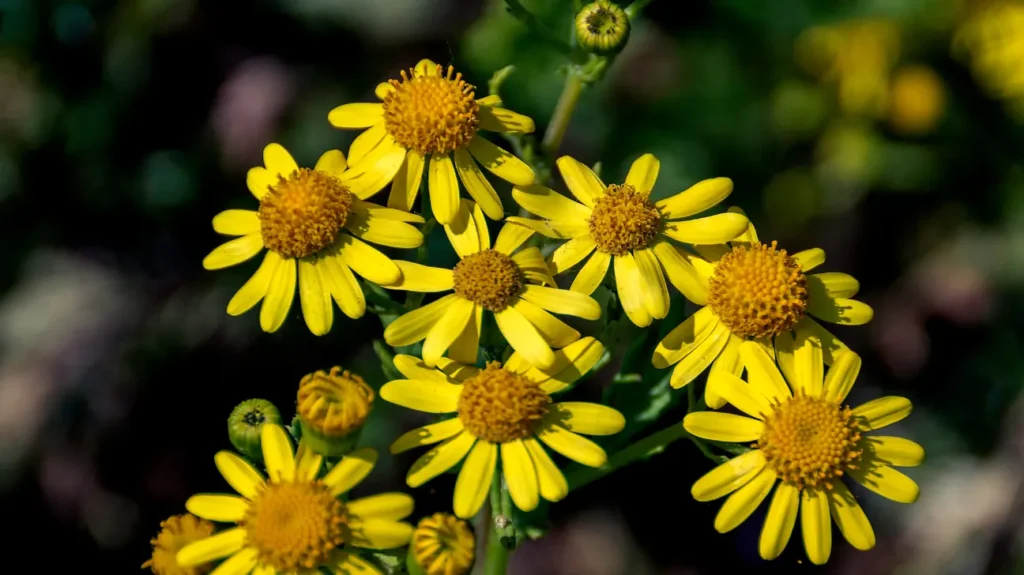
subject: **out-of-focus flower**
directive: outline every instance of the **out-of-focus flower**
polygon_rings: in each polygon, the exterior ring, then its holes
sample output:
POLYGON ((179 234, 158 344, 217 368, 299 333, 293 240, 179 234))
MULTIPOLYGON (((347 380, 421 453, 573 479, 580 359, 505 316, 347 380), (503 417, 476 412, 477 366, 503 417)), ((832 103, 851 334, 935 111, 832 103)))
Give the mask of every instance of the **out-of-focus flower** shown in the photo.
POLYGON ((161 530, 157 537, 151 540, 153 551, 151 558, 141 565, 143 569, 149 568, 154 573, 158 575, 201 575, 209 572, 212 568, 212 564, 203 564, 186 567, 182 567, 177 563, 176 555, 179 550, 190 543, 204 539, 212 535, 214 530, 214 523, 187 513, 173 516, 160 523, 161 530))
POLYGON ((898 132, 908 135, 917 135, 931 132, 941 118, 945 110, 945 90, 941 79, 930 67, 919 65, 903 67, 896 72, 892 80, 890 95, 889 116, 889 123, 898 132))
POLYGON ((975 4, 954 34, 952 50, 955 55, 968 63, 976 80, 989 94, 998 99, 1007 101, 1011 111, 1017 119, 1024 120, 1024 4, 1013 1, 995 1, 975 4))
POLYGON ((211 124, 220 144, 223 156, 231 167, 245 167, 254 158, 259 156, 263 143, 272 140, 278 120, 293 97, 295 80, 294 75, 281 61, 271 57, 257 57, 245 61, 234 70, 220 87, 211 117, 211 124))

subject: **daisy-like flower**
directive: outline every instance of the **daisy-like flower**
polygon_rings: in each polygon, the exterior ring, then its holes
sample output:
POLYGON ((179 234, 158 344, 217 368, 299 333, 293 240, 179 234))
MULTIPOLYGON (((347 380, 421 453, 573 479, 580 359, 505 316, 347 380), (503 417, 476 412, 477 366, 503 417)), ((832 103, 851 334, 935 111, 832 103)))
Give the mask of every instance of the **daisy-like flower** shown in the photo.
POLYGON ((349 155, 354 178, 349 184, 364 198, 392 182, 388 206, 399 210, 412 211, 426 163, 431 208, 438 222, 445 224, 454 220, 459 207, 459 179, 488 217, 500 221, 504 211, 498 195, 479 167, 478 163, 496 176, 515 185, 530 185, 536 177, 529 166, 512 154, 478 135, 478 131, 531 133, 535 127, 532 119, 503 108, 500 98, 492 96, 476 99, 473 85, 467 84, 451 65, 446 70, 434 62, 424 59, 408 72, 401 71, 401 80, 393 79, 376 87, 376 94, 383 102, 346 104, 332 110, 328 117, 331 124, 342 129, 365 129, 352 144, 349 155))
POLYGON ((410 553, 416 562, 427 575, 463 575, 469 572, 475 558, 475 541, 473 533, 467 522, 447 513, 436 513, 421 520, 414 531, 410 545, 410 553))
MULTIPOLYGON (((558 158, 557 165, 570 191, 579 202, 573 201, 539 184, 513 189, 513 198, 526 210, 548 220, 544 226, 537 226, 537 231, 556 238, 572 238, 552 252, 549 264, 553 275, 561 274, 587 258, 570 287, 572 291, 590 294, 601 284, 610 267, 614 267, 615 281, 621 305, 632 322, 638 326, 645 327, 668 314, 669 296, 664 275, 675 285, 693 281, 688 274, 689 269, 680 266, 676 250, 668 238, 691 244, 717 244, 734 239, 747 229, 748 219, 741 214, 727 213, 687 220, 683 219, 711 208, 729 195, 733 187, 731 180, 723 178, 705 180, 680 193, 656 202, 649 199, 661 165, 655 156, 646 153, 634 162, 623 184, 605 185, 591 169, 569 156, 558 158)), ((513 220, 528 226, 532 220, 517 218, 513 220)))
POLYGON ((421 354, 426 365, 435 366, 447 349, 449 358, 467 364, 475 364, 477 356, 483 311, 493 312, 498 327, 509 344, 529 362, 542 368, 555 364, 553 349, 566 346, 579 338, 580 333, 547 312, 571 315, 591 320, 599 319, 601 311, 599 304, 588 295, 556 288, 541 253, 535 246, 516 251, 533 233, 533 229, 514 223, 505 223, 492 247, 484 216, 479 206, 462 198, 459 212, 453 222, 444 229, 461 260, 452 270, 430 267, 404 261, 396 262, 402 271, 402 281, 387 288, 423 292, 455 292, 400 317, 387 326, 383 335, 390 346, 399 347, 425 340, 421 354))
POLYGON ((343 180, 347 164, 343 153, 334 149, 323 154, 313 169, 300 168, 290 154, 279 144, 270 144, 264 150, 264 166, 250 169, 247 176, 248 189, 260 201, 258 210, 231 209, 219 213, 213 220, 213 229, 223 235, 240 236, 217 247, 202 262, 208 270, 230 267, 250 259, 266 248, 267 252, 259 268, 228 302, 227 313, 240 316, 261 301, 260 324, 266 332, 275 332, 287 318, 298 286, 303 317, 311 332, 320 336, 330 331, 333 321, 333 299, 345 315, 355 320, 365 313, 365 297, 352 271, 375 284, 386 285, 400 280, 401 272, 389 257, 363 241, 398 248, 415 248, 423 243, 422 233, 408 222, 423 223, 419 216, 365 202, 343 180))
POLYGON ((588 336, 556 352, 556 360, 550 368, 538 369, 517 352, 503 365, 493 362, 480 369, 444 359, 435 370, 413 356, 399 355, 394 358, 395 367, 409 379, 392 381, 381 387, 380 396, 386 401, 428 413, 456 413, 456 417, 422 427, 402 435, 389 447, 393 454, 421 446, 445 441, 419 458, 408 472, 407 485, 417 487, 464 461, 456 482, 453 507, 456 515, 462 518, 472 517, 481 507, 488 494, 500 454, 502 472, 513 502, 521 511, 535 510, 540 497, 553 502, 563 499, 569 491, 566 479, 538 441, 559 453, 584 465, 596 467, 606 463, 606 454, 601 447, 580 435, 609 435, 622 431, 626 420, 617 410, 599 404, 571 402, 552 403, 551 394, 565 389, 589 370, 603 354, 605 348, 596 340, 588 336))
POLYGON ((412 525, 400 521, 413 512, 413 499, 404 493, 386 493, 344 502, 339 498, 361 482, 371 471, 378 456, 374 449, 362 448, 341 459, 323 478, 318 479, 323 459, 301 442, 296 454, 284 429, 276 424, 264 424, 261 429, 263 453, 268 475, 267 479, 240 457, 224 450, 215 456, 215 463, 225 479, 240 495, 195 495, 186 502, 186 508, 195 515, 212 521, 236 523, 235 527, 183 547, 177 554, 177 562, 183 566, 197 565, 225 558, 215 572, 236 575, 312 575, 321 573, 321 567, 335 574, 365 573, 381 574, 377 568, 357 555, 357 548, 390 549, 406 545, 412 536, 412 525))
POLYGON ((782 554, 799 516, 805 551, 813 564, 825 564, 831 552, 831 517, 847 541, 858 550, 872 549, 876 538, 868 518, 841 479, 846 475, 870 490, 896 502, 913 503, 919 496, 918 484, 893 467, 916 467, 925 459, 923 447, 905 438, 867 434, 904 419, 913 410, 909 399, 894 396, 879 398, 852 409, 842 404, 858 376, 861 360, 854 352, 842 351, 824 379, 821 344, 812 337, 796 356, 794 377, 786 381, 768 354, 754 342, 743 343, 741 351, 749 376, 749 385, 731 374, 723 375, 720 394, 745 416, 709 411, 687 414, 683 426, 693 435, 711 440, 734 442, 756 442, 753 449, 716 467, 697 481, 690 490, 697 501, 710 501, 729 495, 713 522, 717 531, 725 533, 742 524, 775 489, 760 536, 759 554, 768 561, 782 554))
POLYGON ((192 542, 204 539, 212 535, 214 530, 214 523, 186 514, 171 516, 160 524, 161 530, 157 537, 151 540, 153 550, 151 558, 142 565, 143 569, 149 569, 157 575, 201 575, 211 572, 212 564, 203 564, 186 567, 179 566, 176 560, 176 555, 179 550, 192 542))
POLYGON ((859 289, 859 282, 849 274, 832 272, 807 274, 825 262, 825 251, 815 247, 792 255, 772 244, 760 243, 752 223, 743 236, 727 244, 711 246, 695 246, 700 256, 681 250, 675 251, 677 268, 684 269, 688 282, 676 284, 688 299, 703 307, 666 335, 656 348, 652 360, 655 367, 662 369, 675 364, 670 380, 673 387, 684 387, 711 365, 705 393, 706 403, 713 408, 721 407, 725 402, 717 390, 721 374, 740 376, 743 368, 739 358, 740 345, 747 339, 755 340, 776 357, 786 373, 792 373, 795 346, 813 336, 822 343, 825 363, 831 366, 837 353, 848 348, 810 316, 835 324, 860 325, 872 320, 873 311, 870 306, 852 299, 859 289))

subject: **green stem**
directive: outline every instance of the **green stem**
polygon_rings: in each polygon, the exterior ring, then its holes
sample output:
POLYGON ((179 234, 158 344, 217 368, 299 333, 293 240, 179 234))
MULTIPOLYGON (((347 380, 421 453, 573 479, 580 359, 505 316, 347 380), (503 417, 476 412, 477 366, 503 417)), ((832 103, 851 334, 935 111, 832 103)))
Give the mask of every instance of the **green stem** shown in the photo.
POLYGON ((636 0, 627 7, 624 10, 629 18, 632 20, 644 7, 653 0, 636 0))
POLYGON ((558 101, 551 121, 548 126, 541 144, 543 150, 553 157, 560 147, 580 97, 583 86, 583 80, 576 68, 572 67, 569 71, 561 94, 558 101))
POLYGON ((507 570, 509 552, 502 540, 504 530, 498 526, 498 519, 501 514, 503 497, 500 473, 496 472, 492 480, 490 492, 490 515, 489 519, 487 547, 485 552, 484 575, 505 575, 507 570))

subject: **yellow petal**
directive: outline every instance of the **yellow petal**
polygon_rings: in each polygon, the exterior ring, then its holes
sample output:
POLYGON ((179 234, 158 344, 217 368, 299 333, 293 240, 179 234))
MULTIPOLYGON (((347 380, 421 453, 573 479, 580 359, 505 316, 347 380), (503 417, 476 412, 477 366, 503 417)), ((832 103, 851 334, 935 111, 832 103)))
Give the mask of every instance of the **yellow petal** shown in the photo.
POLYGON ((721 374, 717 380, 717 391, 726 401, 745 413, 757 419, 763 419, 763 415, 772 412, 771 404, 766 398, 740 379, 730 374, 721 374))
POLYGON ((547 425, 539 429, 536 433, 537 438, 555 451, 572 460, 584 465, 592 467, 599 467, 607 461, 607 456, 604 450, 594 442, 568 430, 558 425, 547 425))
POLYGON ((277 184, 279 180, 277 174, 270 171, 263 167, 254 167, 247 171, 247 187, 256 199, 260 199, 268 193, 273 186, 277 184))
POLYGON ((490 219, 501 220, 504 215, 502 203, 497 193, 478 166, 468 151, 464 147, 454 150, 454 163, 460 178, 467 191, 490 219))
POLYGON ((809 316, 806 315, 796 323, 795 329, 798 333, 805 332, 808 336, 812 335, 818 339, 822 345, 823 360, 826 366, 830 366, 835 362, 837 354, 850 351, 848 347, 816 321, 809 316))
POLYGON ((545 499, 552 502, 561 501, 569 492, 569 486, 564 476, 537 440, 533 438, 522 440, 530 455, 536 469, 540 495, 545 499))
POLYGON ((521 312, 512 307, 508 307, 500 312, 494 314, 497 325, 502 334, 514 350, 520 354, 530 363, 542 369, 552 366, 555 362, 555 356, 550 346, 538 331, 521 312))
POLYGON ((697 183, 685 190, 662 200, 658 201, 655 205, 666 219, 676 219, 695 215, 716 205, 730 195, 733 189, 733 182, 730 178, 718 177, 720 178, 707 179, 697 183))
POLYGON ((234 453, 220 450, 215 456, 214 460, 219 472, 233 489, 247 499, 253 499, 265 482, 263 476, 250 464, 234 453))
POLYGON ((229 302, 227 308, 227 313, 236 316, 246 312, 263 299, 269 288, 277 267, 282 259, 274 252, 268 250, 260 266, 250 279, 238 290, 229 302))
POLYGON ((258 551, 253 548, 246 548, 239 551, 218 565, 216 569, 209 574, 211 575, 249 575, 257 564, 258 558, 258 551))
POLYGON ((353 164, 339 179, 358 199, 365 199, 377 193, 392 181, 404 163, 407 151, 396 142, 389 135, 385 135, 380 143, 363 157, 356 160, 354 155, 350 153, 350 160, 353 164))
POLYGON ((317 162, 314 169, 318 171, 322 171, 330 174, 336 177, 340 177, 347 168, 347 163, 343 152, 335 149, 323 153, 317 162))
POLYGON ((481 107, 492 107, 501 106, 503 102, 500 95, 491 94, 491 95, 486 96, 476 99, 477 104, 481 107))
POLYGON ((673 388, 678 389, 690 383, 706 370, 721 353, 730 340, 732 336, 727 327, 723 323, 718 323, 710 334, 691 351, 676 364, 670 379, 670 384, 673 388))
POLYGON ((357 319, 365 313, 365 296, 353 273, 343 262, 337 254, 329 254, 321 257, 317 266, 321 274, 321 280, 343 313, 350 318, 357 319))
POLYGON ((535 367, 526 362, 521 355, 514 353, 505 364, 506 369, 522 374, 541 385, 542 389, 548 393, 556 393, 563 390, 585 374, 598 362, 605 352, 604 346, 596 339, 588 336, 580 339, 561 349, 555 351, 555 363, 550 367, 542 370, 535 367))
POLYGON ((624 429, 626 421, 623 415, 618 411, 608 406, 586 402, 563 402, 555 404, 547 417, 554 422, 570 431, 581 434, 602 436, 615 434, 624 429))
POLYGON ((691 494, 698 501, 704 502, 715 500, 731 493, 744 485, 756 476, 766 466, 766 460, 760 450, 751 450, 719 465, 697 480, 691 488, 691 494))
POLYGON ((836 524, 846 540, 855 548, 861 550, 868 550, 874 547, 876 539, 873 529, 866 515, 850 491, 841 481, 836 481, 829 493, 829 503, 830 513, 836 524))
POLYGON ((500 449, 502 469, 510 496, 517 507, 523 511, 533 511, 539 503, 539 488, 536 468, 522 440, 516 440, 501 444, 500 449))
POLYGON ((510 255, 535 233, 532 228, 513 222, 506 222, 499 231, 498 237, 496 238, 493 249, 506 255, 510 255))
MULTIPOLYGON (((353 553, 345 552, 336 552, 331 557, 331 572, 335 575, 383 575, 381 571, 371 563, 353 553)), ((271 567, 267 567, 271 570, 266 573, 253 572, 252 575, 281 575, 271 567)))
POLYGON ((612 261, 612 256, 607 253, 599 251, 594 251, 592 255, 580 269, 570 286, 570 290, 576 292, 589 295, 593 293, 603 282, 606 276, 612 261))
POLYGON ((885 436, 867 436, 864 441, 866 446, 872 452, 874 459, 899 467, 913 467, 919 465, 924 461, 925 455, 923 447, 917 443, 901 437, 885 436))
POLYGON ((597 198, 605 193, 606 186, 590 168, 569 156, 563 156, 557 159, 556 164, 571 193, 583 204, 592 209, 597 198))
POLYGON ((763 525, 759 542, 759 553, 764 560, 771 560, 777 558, 785 548, 790 538, 797 519, 800 495, 797 489, 785 483, 780 483, 775 492, 763 525))
POLYGON ((576 265, 588 255, 595 250, 596 244, 594 239, 590 234, 576 237, 561 245, 551 254, 549 266, 553 275, 560 274, 576 265))
POLYGON ((543 218, 554 220, 577 221, 585 224, 591 215, 591 209, 564 196, 540 184, 535 184, 528 186, 517 186, 513 188, 512 194, 515 201, 526 210, 543 218))
MULTIPOLYGON (((422 232, 410 224, 390 218, 377 216, 370 212, 357 209, 350 213, 345 224, 345 229, 355 236, 376 244, 392 247, 406 249, 416 248, 423 244, 423 237, 422 232)), ((348 234, 340 234, 344 237, 348 234)))
POLYGON ((263 154, 264 164, 269 172, 276 176, 287 177, 298 169, 298 165, 288 151, 282 145, 275 143, 271 143, 264 148, 263 154))
POLYGON ((639 327, 646 327, 651 324, 653 319, 650 315, 645 304, 644 293, 641 284, 642 278, 632 255, 628 253, 619 256, 614 256, 613 263, 616 286, 622 308, 633 323, 639 327))
POLYGON ((448 349, 448 358, 460 363, 472 365, 476 363, 479 347, 479 342, 482 326, 482 321, 483 307, 473 304, 470 318, 467 322, 463 330, 450 345, 448 349))
POLYGON ((532 119, 524 115, 519 114, 503 108, 491 106, 481 106, 478 113, 479 128, 484 130, 503 133, 505 132, 532 133, 535 129, 535 125, 532 119))
POLYGON ((742 344, 739 351, 743 362, 748 372, 748 380, 751 388, 770 401, 782 401, 792 396, 792 392, 776 366, 774 360, 755 342, 749 341, 742 344))
POLYGON ((353 141, 349 148, 348 161, 350 166, 360 165, 385 139, 387 134, 386 129, 383 123, 378 123, 359 134, 353 141))
POLYGON ((409 212, 415 209, 415 202, 418 195, 424 170, 424 158, 420 151, 409 149, 401 166, 393 179, 388 201, 388 207, 409 212))
POLYGON ((794 390, 813 397, 823 397, 823 382, 824 364, 821 344, 817 337, 806 331, 799 331, 795 333, 789 332, 775 336, 776 354, 781 371, 794 390))
POLYGON ((708 376, 704 394, 705 401, 710 409, 719 409, 727 403, 717 391, 718 384, 717 380, 720 375, 726 374, 741 378, 744 368, 739 353, 739 348, 743 340, 734 335, 730 335, 729 341, 712 364, 708 376))
POLYGON ((336 463, 323 479, 323 483, 329 487, 332 495, 338 496, 348 492, 362 481, 372 470, 376 463, 379 454, 372 448, 364 447, 351 452, 336 463))
POLYGON ((862 425, 867 430, 876 430, 900 421, 909 415, 912 410, 912 405, 909 399, 896 396, 888 396, 873 400, 857 407, 852 410, 854 417, 862 418, 862 425))
POLYGON ((719 324, 719 320, 710 308, 705 307, 699 310, 669 332, 657 345, 652 357, 652 364, 659 369, 664 369, 676 363, 691 353, 712 333, 719 324))
POLYGON ((329 112, 328 120, 335 128, 348 129, 367 128, 383 121, 383 107, 381 103, 351 103, 336 107, 329 112))
POLYGON ((186 509, 191 513, 197 516, 211 521, 224 522, 237 522, 244 517, 249 505, 246 500, 236 496, 228 495, 215 495, 201 494, 190 497, 185 504, 186 509))
POLYGON ((455 514, 460 518, 469 519, 473 517, 482 506, 489 492, 497 461, 497 446, 489 442, 480 440, 475 444, 466 459, 456 481, 453 506, 455 514))
POLYGON ((366 214, 371 218, 421 224, 425 222, 424 218, 417 214, 390 207, 383 207, 373 203, 355 199, 352 210, 366 214))
POLYGON ((826 563, 830 555, 831 549, 831 526, 828 499, 827 493, 822 489, 804 489, 801 493, 801 512, 800 517, 804 546, 809 559, 816 565, 822 565, 826 563))
POLYGON ((300 482, 303 481, 314 481, 319 474, 323 461, 323 456, 318 453, 311 448, 308 443, 300 440, 296 455, 296 465, 295 480, 300 482))
POLYGON ((412 497, 403 493, 383 493, 346 502, 346 507, 348 512, 362 519, 372 519, 398 521, 410 515, 414 509, 414 501, 412 497))
POLYGON ((260 230, 260 220, 256 211, 239 209, 224 210, 213 218, 213 227, 216 232, 224 235, 235 236, 239 236, 258 233, 260 230))
POLYGON ((282 259, 281 263, 277 266, 263 302, 260 312, 260 323, 263 330, 269 333, 276 331, 284 322, 291 308, 294 298, 297 279, 296 261, 292 259, 282 259))
POLYGON ((474 308, 473 302, 458 297, 448 308, 445 314, 430 330, 424 342, 422 353, 423 360, 429 366, 435 366, 448 348, 463 331, 471 319, 474 308))
POLYGON ((421 59, 416 65, 414 69, 414 76, 438 76, 441 72, 440 66, 430 59, 421 59))
POLYGON ((400 373, 404 375, 409 379, 421 379, 445 382, 449 382, 453 381, 444 373, 438 369, 429 367, 420 359, 414 356, 401 354, 396 354, 393 359, 393 363, 400 373))
POLYGON ((401 522, 376 519, 367 519, 355 524, 352 530, 353 544, 358 547, 370 549, 393 549, 408 544, 413 532, 413 528, 410 524, 401 522))
POLYGON ((319 336, 324 335, 330 331, 333 321, 333 307, 330 293, 322 284, 320 271, 316 265, 316 258, 304 258, 298 261, 298 282, 301 308, 307 326, 313 334, 319 336))
POLYGON ((444 226, 445 233, 457 254, 462 258, 486 249, 485 245, 489 245, 489 237, 486 244, 480 236, 481 229, 474 217, 474 212, 479 211, 482 218, 482 212, 476 204, 469 200, 463 199, 459 201, 458 208, 452 220, 444 226))
POLYGON ((862 325, 868 323, 873 317, 873 309, 865 303, 856 300, 843 298, 809 298, 807 312, 817 318, 832 323, 847 325, 862 325))
POLYGON ((196 566, 229 556, 241 550, 246 541, 247 533, 244 528, 233 528, 186 545, 179 550, 175 557, 177 564, 181 567, 196 566))
POLYGON ((641 288, 648 313, 655 319, 663 319, 669 311, 669 295, 665 279, 660 266, 652 251, 647 249, 633 251, 634 260, 641 277, 641 288))
POLYGON ((810 271, 819 266, 825 262, 825 251, 819 248, 814 248, 795 253, 791 256, 800 265, 801 271, 806 272, 810 271))
POLYGON ((742 443, 750 442, 758 439, 764 431, 764 422, 740 415, 707 411, 690 413, 685 416, 683 423, 686 430, 693 435, 709 440, 742 443))
POLYGON ((512 306, 523 315, 538 331, 544 339, 554 348, 563 347, 579 339, 580 333, 560 320, 550 314, 540 307, 524 299, 518 298, 512 306))
POLYGON ((401 281, 386 287, 393 289, 430 293, 453 290, 453 274, 451 270, 426 266, 412 262, 397 260, 393 260, 402 273, 401 281))
POLYGON ((255 232, 229 241, 219 246, 204 258, 202 263, 204 268, 208 270, 221 269, 239 264, 257 255, 264 247, 261 233, 255 232))
POLYGON ((850 476, 863 486, 886 498, 899 503, 914 503, 919 497, 919 486, 909 477, 892 467, 872 462, 866 462, 859 467, 848 472, 850 476))
POLYGON ((539 248, 531 246, 521 249, 510 257, 523 274, 527 282, 535 284, 556 287, 557 283, 551 275, 548 265, 543 256, 539 248))
POLYGON ((851 298, 859 291, 860 283, 852 276, 844 273, 834 272, 824 272, 826 273, 813 274, 807 276, 807 284, 808 290, 816 296, 822 295, 834 298, 851 298))
POLYGON ((384 333, 385 341, 393 347, 399 347, 415 343, 425 338, 435 323, 441 319, 450 305, 460 298, 454 294, 450 294, 435 301, 407 313, 396 319, 385 328, 384 333))
POLYGON ((777 474, 767 467, 761 470, 748 482, 730 495, 723 504, 715 518, 714 526, 717 532, 724 533, 729 532, 740 525, 756 510, 771 491, 777 479, 777 474))
POLYGON ((473 435, 467 432, 462 432, 427 452, 415 461, 409 471, 406 480, 408 485, 413 488, 419 487, 431 479, 447 471, 459 463, 473 447, 477 440, 473 435))
POLYGON ((400 453, 419 446, 429 445, 443 441, 461 432, 465 428, 458 416, 453 418, 437 423, 427 425, 405 433, 392 443, 389 449, 392 454, 400 453))
POLYGON ((535 175, 531 167, 511 153, 481 137, 477 136, 472 139, 468 145, 469 152, 483 167, 498 177, 515 185, 526 186, 533 184, 535 180, 535 175))
POLYGON ((294 480, 295 466, 294 449, 287 433, 280 425, 266 423, 261 426, 261 443, 263 456, 269 479, 273 482, 285 482, 294 480))
POLYGON ((732 213, 724 213, 691 220, 666 222, 663 231, 664 235, 681 242, 691 244, 720 244, 733 240, 746 231, 749 222, 745 216, 732 213))
MULTIPOLYGON (((389 285, 399 282, 402 278, 402 272, 396 263, 381 252, 360 240, 347 234, 342 234, 337 243, 339 255, 343 262, 355 272, 364 278, 379 285, 389 285)), ((405 225, 398 222, 393 222, 394 224, 405 225)))
POLYGON ((428 413, 451 413, 457 411, 458 398, 463 387, 449 383, 433 380, 393 380, 381 387, 380 394, 381 398, 391 403, 412 409, 428 413))
POLYGON ((597 320, 601 314, 601 307, 592 297, 576 292, 534 285, 527 285, 521 294, 522 298, 543 308, 554 313, 570 315, 590 320, 597 320))
POLYGON ((632 186, 638 193, 649 195, 654 187, 660 168, 660 161, 652 154, 648 153, 641 156, 633 162, 625 180, 625 184, 632 186))
POLYGON ((681 254, 681 249, 662 239, 658 239, 651 248, 664 270, 670 282, 690 301, 701 306, 706 305, 708 290, 707 282, 687 259, 681 254))

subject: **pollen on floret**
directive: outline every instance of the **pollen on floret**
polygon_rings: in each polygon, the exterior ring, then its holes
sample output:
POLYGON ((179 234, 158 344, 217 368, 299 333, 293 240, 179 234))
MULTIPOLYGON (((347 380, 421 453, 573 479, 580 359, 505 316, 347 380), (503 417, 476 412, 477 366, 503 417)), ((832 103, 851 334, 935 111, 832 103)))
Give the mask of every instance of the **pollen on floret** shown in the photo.
POLYGON ((766 458, 768 466, 785 482, 799 489, 822 486, 828 490, 849 470, 856 469, 862 455, 861 430, 851 409, 821 398, 799 394, 774 406, 772 412, 765 417, 765 430, 756 445, 766 458))
POLYGON ((472 567, 475 557, 475 542, 473 533, 467 523, 448 513, 436 513, 422 519, 413 532, 410 547, 416 561, 428 575, 464 575, 472 567))
POLYGON ((479 438, 494 443, 502 443, 530 437, 538 421, 548 413, 551 400, 549 395, 533 380, 502 368, 500 362, 490 362, 479 374, 465 381, 458 402, 458 415, 467 431, 479 438))
POLYGON ((404 148, 416 150, 422 154, 447 154, 468 144, 475 135, 479 124, 479 106, 475 99, 475 87, 462 79, 461 73, 455 73, 453 67, 449 66, 446 71, 438 64, 435 73, 419 75, 412 70, 401 72, 401 80, 389 80, 394 89, 388 93, 383 102, 384 125, 387 132, 404 148))
POLYGON ((371 411, 375 395, 373 389, 358 375, 336 366, 331 369, 329 373, 322 370, 307 375, 301 380, 297 396, 297 411, 303 422, 321 434, 328 437, 338 437, 345 436, 362 427, 371 411))
POLYGON ((213 565, 209 563, 186 567, 179 565, 176 559, 177 551, 189 544, 210 537, 214 531, 214 523, 187 513, 173 516, 160 523, 161 530, 157 537, 151 540, 153 550, 151 558, 142 565, 143 569, 149 568, 152 572, 158 575, 202 575, 212 570, 213 565))
POLYGON ((302 258, 318 252, 334 243, 340 230, 345 223, 354 202, 354 195, 334 176, 324 171, 299 168, 287 176, 280 176, 277 184, 273 185, 260 201, 259 214, 263 243, 269 249, 286 258, 302 258))
POLYGON ((604 194, 597 199, 588 223, 591 234, 595 241, 598 250, 614 255, 623 255, 633 250, 645 248, 655 239, 661 227, 661 215, 647 195, 636 191, 632 185, 608 185, 604 194))
POLYGON ((709 291, 707 303, 719 319, 733 333, 742 337, 760 338, 778 335, 791 329, 805 314, 808 302, 806 278, 798 262, 784 251, 777 249, 777 243, 773 241, 770 245, 757 243, 736 246, 719 260, 709 281, 709 291))
POLYGON ((499 312, 505 309, 522 291, 524 284, 524 275, 516 263, 508 256, 495 250, 485 250, 464 257, 453 269, 453 284, 455 293, 468 300, 492 312, 499 312))

